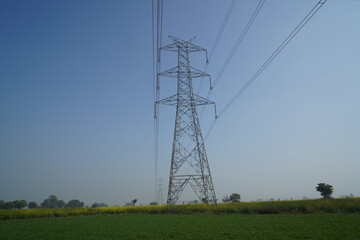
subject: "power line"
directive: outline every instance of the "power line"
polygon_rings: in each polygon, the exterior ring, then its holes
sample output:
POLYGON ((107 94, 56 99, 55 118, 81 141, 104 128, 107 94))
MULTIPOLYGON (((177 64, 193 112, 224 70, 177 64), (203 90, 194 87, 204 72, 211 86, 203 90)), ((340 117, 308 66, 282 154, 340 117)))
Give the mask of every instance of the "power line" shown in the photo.
MULTIPOLYGON (((213 46, 211 49, 208 60, 206 63, 204 70, 204 72, 206 72, 208 68, 208 66, 215 51, 225 28, 227 24, 228 20, 235 5, 236 1, 237 0, 232 0, 226 15, 224 19, 221 27, 214 42, 213 46)), ((204 79, 203 77, 200 82, 199 87, 197 93, 199 94, 203 85, 204 79)))
POLYGON ((232 12, 236 2, 236 0, 232 0, 231 4, 230 5, 224 20, 217 36, 213 46, 210 52, 209 57, 209 63, 214 53, 215 49, 216 49, 220 39, 226 26, 230 16, 232 12))
MULTIPOLYGON (((160 46, 158 47, 161 47, 162 43, 162 26, 163 20, 162 22, 163 16, 163 0, 161 0, 161 9, 160 24, 160 34, 159 38, 160 38, 159 44, 160 46)), ((160 59, 159 61, 159 70, 160 68, 160 59)))
MULTIPOLYGON (((156 100, 156 81, 155 74, 156 76, 155 62, 157 62, 157 59, 155 59, 155 33, 154 8, 154 0, 152 0, 152 44, 153 64, 153 102, 155 103, 156 100)), ((155 176, 155 198, 157 195, 157 186, 156 188, 157 180, 157 156, 156 151, 157 153, 157 147, 158 147, 156 143, 157 130, 156 125, 157 127, 156 112, 156 104, 155 104, 154 105, 154 150, 155 176)))
MULTIPOLYGON (((152 60, 153 66, 153 102, 155 102, 156 86, 155 76, 156 72, 155 67, 155 60, 156 62, 155 55, 155 37, 154 14, 154 0, 152 0, 152 54, 153 62, 152 60)), ((154 112, 154 117, 155 115, 155 110, 154 112)))
MULTIPOLYGON (((220 78, 230 62, 233 56, 242 42, 247 33, 262 7, 265 2, 265 0, 260 0, 260 1, 252 15, 248 22, 243 31, 239 37, 236 43, 225 62, 215 80, 214 79, 213 87, 215 87, 215 86, 220 79, 220 78)), ((211 93, 211 89, 208 94, 208 97, 211 93)))
MULTIPOLYGON (((157 196, 157 187, 156 189, 158 175, 158 171, 159 139, 159 107, 156 103, 160 98, 160 84, 159 74, 161 67, 160 53, 160 49, 162 42, 162 29, 163 7, 163 0, 157 0, 156 5, 156 53, 157 51, 156 60, 156 76, 153 77, 155 91, 154 92, 155 97, 154 102, 154 152, 155 174, 155 200, 157 196)), ((153 13, 152 11, 153 21, 153 47, 154 49, 155 42, 154 38, 155 32, 154 25, 155 27, 154 18, 154 13, 155 9, 154 4, 154 0, 152 2, 152 7, 153 13)), ((155 52, 153 48, 153 54, 155 52)))
POLYGON ((320 0, 302 20, 287 37, 274 52, 265 62, 258 70, 246 83, 235 95, 226 105, 219 113, 217 118, 214 119, 205 137, 206 140, 218 119, 225 113, 228 109, 246 89, 250 86, 265 69, 279 54, 289 43, 297 34, 309 21, 319 10, 327 1, 328 0, 320 0))
MULTIPOLYGON (((206 98, 210 98, 213 89, 220 79, 238 48, 242 42, 250 28, 256 18, 262 7, 265 2, 265 0, 260 0, 252 15, 246 25, 238 39, 236 43, 226 60, 216 78, 213 83, 212 88, 209 89, 208 93, 206 98)), ((200 119, 201 118, 205 110, 205 106, 201 111, 200 115, 200 119)))
POLYGON ((208 0, 205 0, 205 2, 202 9, 199 22, 194 36, 197 36, 199 32, 201 24, 203 20, 204 13, 207 5, 208 0))

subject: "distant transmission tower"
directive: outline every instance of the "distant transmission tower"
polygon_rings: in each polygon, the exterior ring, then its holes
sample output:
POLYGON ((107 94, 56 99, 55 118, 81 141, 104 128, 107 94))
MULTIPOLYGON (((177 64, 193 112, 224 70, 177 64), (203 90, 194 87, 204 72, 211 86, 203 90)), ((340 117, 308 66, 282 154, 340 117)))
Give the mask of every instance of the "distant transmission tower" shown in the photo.
POLYGON ((158 178, 156 187, 157 189, 157 203, 160 205, 164 204, 163 203, 163 196, 162 192, 163 190, 163 186, 162 179, 160 178, 158 178))
POLYGON ((169 36, 174 43, 161 48, 161 50, 176 52, 178 56, 178 66, 158 74, 162 76, 177 78, 177 93, 155 103, 176 106, 176 115, 172 151, 171 164, 167 202, 169 206, 176 204, 176 203, 188 183, 201 201, 207 203, 215 203, 217 202, 203 138, 200 127, 196 106, 212 104, 216 104, 213 102, 194 94, 192 82, 192 78, 205 77, 209 77, 211 89, 211 80, 209 75, 190 66, 189 55, 192 52, 205 51, 207 56, 207 50, 191 43, 191 39, 187 41, 169 36))

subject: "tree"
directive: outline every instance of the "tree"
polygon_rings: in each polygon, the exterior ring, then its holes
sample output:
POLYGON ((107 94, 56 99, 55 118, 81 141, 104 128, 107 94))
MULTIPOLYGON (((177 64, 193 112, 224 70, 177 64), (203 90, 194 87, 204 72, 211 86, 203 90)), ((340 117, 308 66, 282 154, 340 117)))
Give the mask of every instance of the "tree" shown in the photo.
POLYGON ((240 202, 241 196, 240 198, 240 194, 236 193, 232 193, 230 196, 230 199, 232 203, 236 202, 240 202))
POLYGON ((20 200, 20 207, 23 208, 27 207, 28 204, 26 200, 20 200))
POLYGON ((223 200, 222 198, 223 203, 229 203, 230 201, 230 199, 228 195, 223 196, 223 200))
POLYGON ((49 198, 49 199, 51 202, 55 202, 59 199, 54 195, 50 195, 49 198))
POLYGON ((230 196, 226 195, 224 196, 222 201, 225 203, 231 203, 240 202, 241 196, 240 198, 240 194, 236 193, 232 193, 230 196))
POLYGON ((16 201, 12 201, 13 204, 16 209, 18 209, 20 208, 20 202, 19 200, 14 200, 16 201), (19 207, 19 208, 18 208, 18 207, 19 207))
POLYGON ((157 205, 159 204, 155 201, 156 202, 150 202, 150 205, 157 205))
POLYGON ((56 196, 54 195, 50 195, 49 198, 44 200, 42 204, 41 202, 41 207, 44 208, 57 208, 57 202, 58 200, 56 196))
POLYGON ((108 207, 108 205, 104 203, 94 203, 90 206, 93 207, 108 207))
POLYGON ((14 209, 15 207, 15 206, 14 202, 6 202, 5 205, 5 209, 14 209))
POLYGON ((199 202, 200 201, 196 199, 192 201, 189 201, 189 204, 198 204, 199 202))
POLYGON ((75 199, 71 200, 66 204, 67 209, 68 208, 80 208, 84 207, 84 202, 80 202, 79 200, 75 199))
POLYGON ((63 200, 59 200, 57 201, 56 201, 54 209, 55 208, 63 208, 67 205, 66 204, 63 200))
POLYGON ((27 201, 25 200, 17 200, 13 201, 13 202, 16 209, 21 209, 26 207, 27 205, 27 201))
POLYGON ((5 209, 5 203, 6 205, 5 201, 1 200, 0 201, 0 209, 5 209))
POLYGON ((40 204, 41 208, 53 208, 51 203, 49 199, 46 199, 40 204))
POLYGON ((340 198, 352 198, 355 196, 352 194, 348 194, 350 195, 341 195, 340 198))
POLYGON ((135 205, 137 201, 137 199, 135 199, 131 201, 133 206, 135 206, 135 205))
POLYGON ((63 200, 58 200, 58 198, 54 195, 50 195, 48 199, 45 199, 43 203, 42 202, 40 206, 43 208, 63 208, 67 205, 66 204, 63 200))
POLYGON ((33 201, 32 201, 28 203, 28 208, 30 209, 34 209, 39 207, 37 203, 33 201))
POLYGON ((332 186, 328 184, 322 183, 318 183, 318 186, 316 186, 316 189, 319 193, 320 191, 321 196, 325 199, 327 198, 331 198, 331 194, 333 193, 333 186, 332 186))

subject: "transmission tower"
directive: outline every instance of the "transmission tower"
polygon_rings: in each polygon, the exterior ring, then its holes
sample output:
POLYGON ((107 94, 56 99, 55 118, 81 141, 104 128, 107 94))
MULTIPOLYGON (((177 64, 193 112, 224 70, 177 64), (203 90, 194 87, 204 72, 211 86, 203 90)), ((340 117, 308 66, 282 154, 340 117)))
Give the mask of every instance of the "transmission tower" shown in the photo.
POLYGON ((195 193, 202 202, 216 204, 216 197, 214 189, 208 161, 196 107, 198 106, 212 104, 215 106, 214 102, 194 94, 192 82, 192 78, 205 77, 209 77, 210 87, 211 89, 211 80, 209 75, 190 66, 189 53, 201 51, 205 51, 207 56, 206 49, 200 47, 190 42, 192 39, 186 41, 173 37, 169 36, 173 43, 159 49, 177 53, 178 61, 178 65, 166 71, 159 73, 159 76, 171 77, 177 79, 177 93, 174 95, 156 102, 158 104, 162 104, 176 106, 176 112, 175 127, 173 141, 168 193, 167 204, 170 206, 175 204, 188 183, 195 193))
POLYGON ((160 178, 158 178, 157 185, 156 184, 157 192, 157 202, 159 205, 163 205, 163 196, 162 192, 163 190, 163 186, 162 179, 160 178))

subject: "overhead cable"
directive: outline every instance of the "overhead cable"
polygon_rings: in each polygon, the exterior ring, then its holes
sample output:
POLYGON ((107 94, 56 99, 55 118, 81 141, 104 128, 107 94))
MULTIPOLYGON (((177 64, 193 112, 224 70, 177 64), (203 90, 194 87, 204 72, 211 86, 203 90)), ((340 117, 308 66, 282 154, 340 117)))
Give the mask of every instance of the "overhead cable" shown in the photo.
MULTIPOLYGON (((215 51, 226 26, 233 9, 235 5, 236 1, 237 0, 232 0, 232 1, 227 12, 220 29, 215 40, 210 52, 208 60, 204 68, 204 72, 206 72, 208 68, 208 66, 215 51)), ((199 87, 197 93, 199 94, 203 85, 204 79, 203 77, 200 82, 199 87)))
POLYGON ((273 53, 264 63, 258 70, 246 83, 235 95, 225 106, 219 113, 217 117, 213 121, 204 139, 208 138, 208 137, 214 126, 217 121, 239 97, 257 78, 265 69, 279 54, 289 43, 297 34, 309 21, 319 10, 327 1, 328 0, 320 0, 302 20, 294 29, 288 36, 273 53))
MULTIPOLYGON (((212 85, 212 88, 209 89, 208 93, 206 98, 210 98, 213 89, 220 79, 222 75, 226 69, 232 58, 235 53, 239 47, 246 35, 253 23, 265 2, 265 0, 260 0, 258 4, 250 18, 242 32, 238 39, 236 43, 226 60, 217 76, 212 85)), ((201 118, 205 110, 205 106, 201 111, 200 115, 200 119, 201 118)))
MULTIPOLYGON (((155 73, 153 77, 155 91, 154 92, 154 148, 154 152, 155 174, 155 198, 156 200, 157 192, 158 166, 159 144, 159 106, 155 102, 159 101, 160 97, 160 84, 159 73, 161 68, 160 53, 160 49, 162 42, 162 29, 163 7, 163 0, 157 0, 156 3, 156 66, 155 73)), ((154 4, 154 0, 152 0, 153 34, 153 48, 154 48, 155 23, 154 19, 155 9, 154 4)), ((153 55, 155 51, 153 49, 153 55)))
MULTIPOLYGON (((265 2, 265 0, 260 0, 260 1, 257 6, 247 24, 243 30, 236 43, 225 62, 222 67, 220 71, 215 79, 213 83, 213 88, 214 88, 220 79, 222 75, 226 69, 232 58, 240 45, 245 37, 250 28, 257 16, 262 7, 265 2)), ((208 98, 211 94, 212 89, 210 89, 207 97, 208 98)))

